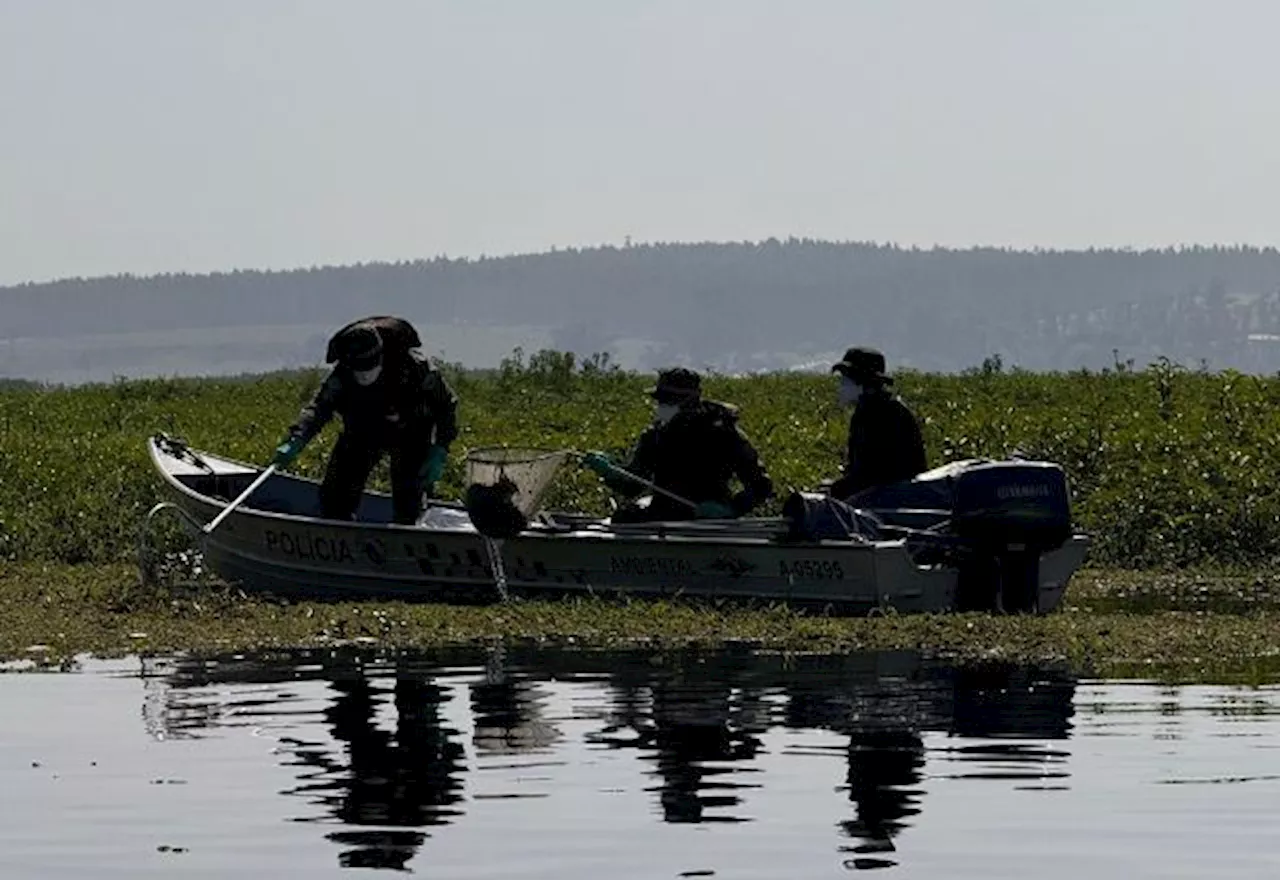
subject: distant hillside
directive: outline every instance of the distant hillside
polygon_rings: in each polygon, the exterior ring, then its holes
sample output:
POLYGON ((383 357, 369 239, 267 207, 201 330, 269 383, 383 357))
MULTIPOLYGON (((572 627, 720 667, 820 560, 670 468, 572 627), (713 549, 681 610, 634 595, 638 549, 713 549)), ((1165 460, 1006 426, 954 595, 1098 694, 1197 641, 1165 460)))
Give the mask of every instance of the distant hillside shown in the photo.
POLYGON ((1280 369, 1280 252, 1272 248, 1196 247, 1155 251, 1021 252, 1001 249, 931 250, 792 239, 757 243, 644 245, 472 260, 450 259, 285 271, 83 279, 0 288, 0 375, 77 380, 152 373, 206 373, 291 366, 318 361, 325 332, 357 315, 379 312, 403 313, 424 326, 430 347, 470 366, 491 364, 514 344, 579 352, 611 351, 624 365, 645 368, 668 362, 684 362, 730 370, 789 367, 826 358, 854 342, 880 345, 895 364, 942 371, 962 370, 998 352, 1005 363, 1039 370, 1106 366, 1118 356, 1144 364, 1163 355, 1185 363, 1271 372, 1280 369))

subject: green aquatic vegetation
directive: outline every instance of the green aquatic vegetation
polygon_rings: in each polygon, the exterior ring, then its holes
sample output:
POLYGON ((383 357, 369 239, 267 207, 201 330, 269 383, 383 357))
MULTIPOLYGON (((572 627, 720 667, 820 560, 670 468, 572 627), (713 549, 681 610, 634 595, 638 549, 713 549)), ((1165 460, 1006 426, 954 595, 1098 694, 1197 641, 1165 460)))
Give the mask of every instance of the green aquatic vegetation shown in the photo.
MULTIPOLYGON (((1264 681, 1280 677, 1280 604, 1271 600, 1239 613, 1205 609, 1196 587, 1172 591, 1165 610, 1134 610, 1133 595, 1164 590, 1163 575, 1086 572, 1069 591, 1064 612, 1040 617, 1005 617, 979 614, 885 615, 867 618, 836 617, 779 607, 591 598, 472 606, 383 602, 335 603, 273 601, 224 589, 141 591, 131 567, 0 563, 0 658, 58 667, 84 652, 105 656, 294 648, 380 647, 397 648, 500 643, 547 643, 593 647, 687 648, 740 644, 781 652, 835 652, 859 650, 912 650, 961 662, 1057 662, 1085 675, 1126 675, 1200 681, 1264 681), (1088 606, 1104 600, 1112 603, 1102 611, 1088 606)), ((1209 583, 1210 589, 1231 593, 1233 585, 1209 583)))
MULTIPOLYGON (((1070 477, 1077 523, 1094 536, 1091 564, 1127 568, 1175 568, 1211 565, 1266 566, 1280 553, 1280 378, 1188 371, 1166 362, 1138 371, 1121 366, 1109 371, 1048 374, 1007 371, 994 361, 964 375, 901 374, 896 387, 921 416, 932 463, 963 457, 1021 454, 1061 462, 1070 477)), ((177 433, 197 447, 263 463, 320 379, 318 372, 306 371, 244 378, 146 380, 64 389, 22 385, 0 388, 0 559, 102 564, 132 559, 139 518, 160 494, 145 457, 144 440, 157 429, 177 433)), ((450 372, 461 403, 462 433, 439 489, 449 498, 462 495, 462 450, 489 445, 598 449, 623 455, 651 415, 643 390, 652 378, 614 370, 603 360, 580 364, 565 355, 546 353, 509 359, 500 370, 477 373, 450 372)), ((844 443, 847 413, 836 406, 829 376, 769 374, 739 378, 709 376, 707 394, 736 404, 779 489, 811 487, 836 473, 844 443)), ((566 467, 548 500, 553 506, 603 512, 609 495, 592 474, 566 467)), ((337 431, 330 427, 294 465, 299 472, 318 477, 337 431)))

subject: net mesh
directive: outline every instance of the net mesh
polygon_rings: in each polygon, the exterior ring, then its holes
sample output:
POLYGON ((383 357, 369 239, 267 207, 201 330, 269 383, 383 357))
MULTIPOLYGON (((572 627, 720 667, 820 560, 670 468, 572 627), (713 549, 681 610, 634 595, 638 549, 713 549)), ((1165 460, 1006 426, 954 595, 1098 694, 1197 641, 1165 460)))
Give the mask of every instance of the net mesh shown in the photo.
POLYGON ((501 487, 510 492, 510 501, 526 518, 536 513, 557 472, 569 454, 565 451, 525 448, 488 447, 472 450, 465 458, 466 480, 469 485, 501 487))

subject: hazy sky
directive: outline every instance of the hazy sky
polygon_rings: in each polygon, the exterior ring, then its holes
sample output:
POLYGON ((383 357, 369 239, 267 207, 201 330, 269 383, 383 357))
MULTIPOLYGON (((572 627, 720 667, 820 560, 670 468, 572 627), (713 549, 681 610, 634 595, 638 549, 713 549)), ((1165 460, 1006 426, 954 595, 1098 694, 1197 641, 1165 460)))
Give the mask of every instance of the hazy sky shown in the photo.
POLYGON ((1280 241, 1280 2, 1156 0, 722 0, 532 0, 432 2, 425 0, 0 0, 0 283, 83 274, 294 266, 430 256, 494 254, 624 240, 721 240, 793 235, 916 243, 1076 246, 1280 241))

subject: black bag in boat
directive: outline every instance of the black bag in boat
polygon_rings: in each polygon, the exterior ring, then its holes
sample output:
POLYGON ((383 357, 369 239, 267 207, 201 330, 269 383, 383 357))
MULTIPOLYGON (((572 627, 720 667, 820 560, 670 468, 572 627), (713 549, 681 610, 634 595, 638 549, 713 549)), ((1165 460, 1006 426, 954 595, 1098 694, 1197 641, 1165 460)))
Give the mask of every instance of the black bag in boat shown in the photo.
POLYGON ((847 503, 825 494, 793 491, 783 504, 782 515, 788 522, 789 528, 788 539, 796 541, 845 540, 856 537, 874 540, 880 538, 880 523, 873 513, 857 509, 847 503))

